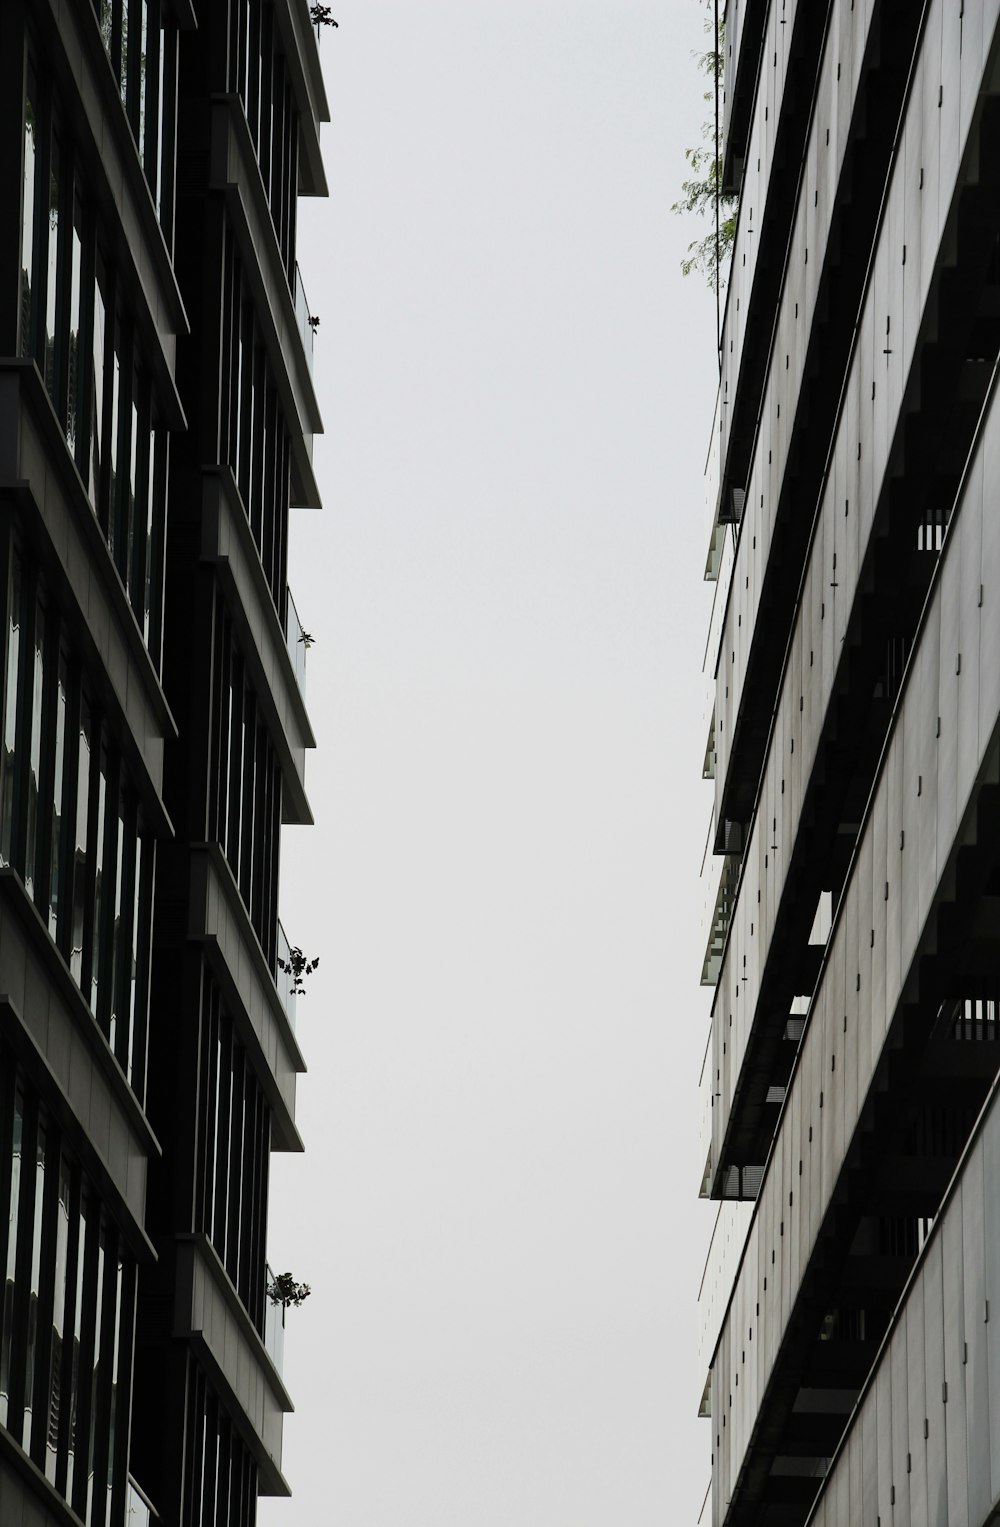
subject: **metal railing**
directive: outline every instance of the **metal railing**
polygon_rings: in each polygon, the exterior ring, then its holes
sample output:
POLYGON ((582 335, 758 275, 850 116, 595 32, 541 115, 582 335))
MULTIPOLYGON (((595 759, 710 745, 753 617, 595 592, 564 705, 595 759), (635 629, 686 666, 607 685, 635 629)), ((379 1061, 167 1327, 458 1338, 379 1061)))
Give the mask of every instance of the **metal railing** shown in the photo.
POLYGON ((306 687, 306 665, 307 653, 311 643, 311 636, 304 630, 290 589, 286 589, 286 610, 285 627, 286 645, 300 692, 304 698, 306 687))
POLYGON ((311 313, 302 280, 300 268, 296 262, 293 294, 295 313, 301 339, 311 373, 313 368, 315 327, 318 322, 311 313))
MULTIPOLYGON (((284 1334, 285 1320, 285 1306, 266 1298, 265 1305, 264 1327, 263 1338, 265 1349, 279 1375, 283 1373, 284 1334)), ((274 1277, 273 1270, 266 1264, 266 1284, 270 1286, 274 1277)))
POLYGON ((275 984, 291 1028, 295 1029, 296 999, 294 991, 295 978, 290 968, 291 960, 291 947, 279 918, 277 925, 277 957, 275 975, 275 984))

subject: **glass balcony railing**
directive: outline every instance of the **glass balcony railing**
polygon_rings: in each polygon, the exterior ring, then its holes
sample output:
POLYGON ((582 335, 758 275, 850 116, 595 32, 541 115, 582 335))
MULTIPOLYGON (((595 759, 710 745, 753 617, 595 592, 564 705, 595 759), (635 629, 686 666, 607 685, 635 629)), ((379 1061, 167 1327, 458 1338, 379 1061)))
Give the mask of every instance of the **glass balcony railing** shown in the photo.
POLYGON ((303 629, 290 589, 286 589, 286 617, 285 624, 286 644, 300 692, 304 698, 306 689, 306 665, 307 653, 312 641, 310 634, 303 629))
POLYGON ((152 1527, 159 1519, 144 1493, 129 1475, 126 1502, 125 1527, 152 1527))
POLYGON ((291 968, 291 949, 282 925, 279 918, 277 925, 277 957, 275 977, 275 984, 291 1028, 295 1029, 295 1017, 296 999, 294 991, 295 979, 291 968))
POLYGON ((318 326, 318 319, 311 313, 305 292, 299 267, 296 262, 294 288, 294 303, 296 318, 303 346, 311 374, 313 365, 315 330, 318 326))
MULTIPOLYGON (((283 1374, 283 1360, 285 1309, 283 1305, 274 1303, 269 1299, 265 1299, 264 1331, 263 1336, 265 1348, 279 1376, 283 1374)), ((266 1281, 269 1286, 274 1276, 269 1264, 266 1268, 266 1281)))

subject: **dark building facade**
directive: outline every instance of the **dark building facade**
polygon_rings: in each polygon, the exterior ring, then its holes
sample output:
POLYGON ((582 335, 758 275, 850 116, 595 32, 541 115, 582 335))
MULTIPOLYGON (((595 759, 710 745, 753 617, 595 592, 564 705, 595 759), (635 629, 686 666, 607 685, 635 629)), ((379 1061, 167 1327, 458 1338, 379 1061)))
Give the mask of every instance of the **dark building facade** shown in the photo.
POLYGON ((304 703, 305 639, 286 583, 290 507, 319 505, 310 448, 321 427, 312 377, 312 329, 294 253, 298 195, 326 193, 318 131, 328 112, 307 0, 4 0, 0 7, 0 584, 3 688, 0 769, 0 1523, 251 1525, 259 1495, 288 1493, 281 1469, 282 1416, 292 1407, 281 1378, 282 1311, 266 1297, 267 1172, 271 1150, 302 1150, 294 1119, 296 1075, 304 1069, 277 897, 281 824, 309 822, 303 759, 314 741, 304 703))
POLYGON ((705 770, 716 796, 706 859, 706 947, 702 979, 713 993, 704 1073, 703 1195, 720 1201, 702 1288, 703 1411, 711 1431, 711 1478, 703 1522, 878 1527, 993 1522, 1000 1502, 1000 404, 1000 8, 995 0, 729 0, 725 7, 724 185, 741 199, 720 351, 721 379, 708 471, 709 577, 717 582, 706 669, 712 688, 705 770))

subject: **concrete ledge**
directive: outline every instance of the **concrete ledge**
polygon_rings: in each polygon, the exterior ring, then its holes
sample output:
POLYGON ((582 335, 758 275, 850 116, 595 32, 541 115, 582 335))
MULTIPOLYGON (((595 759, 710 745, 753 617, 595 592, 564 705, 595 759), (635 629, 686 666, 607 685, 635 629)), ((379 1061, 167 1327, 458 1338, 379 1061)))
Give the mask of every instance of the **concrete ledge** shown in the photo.
POLYGON ((305 750, 315 747, 315 739, 255 544, 230 468, 206 471, 203 490, 202 559, 213 563, 225 592, 241 646, 282 767, 285 784, 282 818, 285 823, 312 824, 313 818, 305 792, 305 750))
POLYGON ((305 1149, 294 1122, 296 1076, 307 1069, 266 960, 226 860, 218 844, 204 844, 191 846, 191 873, 189 938, 206 946, 206 958, 223 992, 242 1040, 251 1056, 272 1110, 272 1146, 279 1150, 299 1152, 305 1149))
POLYGON ((281 1472, 283 1416, 294 1408, 282 1382, 211 1243, 202 1235, 180 1238, 176 1244, 174 1337, 190 1341, 202 1366, 228 1408, 259 1468, 259 1494, 286 1497, 292 1493, 281 1472))

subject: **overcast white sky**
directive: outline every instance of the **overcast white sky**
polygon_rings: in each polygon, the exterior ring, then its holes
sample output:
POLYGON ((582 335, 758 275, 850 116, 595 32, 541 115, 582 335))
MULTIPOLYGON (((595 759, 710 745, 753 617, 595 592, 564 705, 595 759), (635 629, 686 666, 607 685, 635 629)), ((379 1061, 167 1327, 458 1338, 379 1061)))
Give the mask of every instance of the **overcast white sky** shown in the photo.
POLYGON ((324 513, 293 515, 291 587, 315 644, 309 655, 309 700, 320 745, 306 773, 317 827, 285 832, 281 914, 292 940, 323 960, 299 1006, 298 1033, 310 1066, 298 1096, 306 1156, 273 1159, 271 1261, 313 1285, 307 1305, 289 1314, 284 1373, 298 1410, 286 1420, 284 1463, 294 1499, 261 1503, 261 1527, 694 1527, 709 1478, 709 1423, 697 1420, 696 1294, 712 1212, 697 1195, 696 1081, 708 1027, 698 944, 698 870, 708 822, 700 666, 707 620, 701 477, 715 387, 714 304, 701 281, 678 274, 690 229, 669 213, 705 108, 691 52, 704 45, 698 0, 336 0, 320 45, 334 121, 323 130, 331 198, 300 210, 300 262, 319 328, 316 371, 327 434, 315 444, 324 513))

